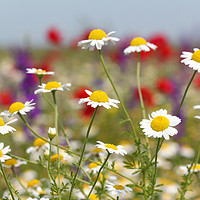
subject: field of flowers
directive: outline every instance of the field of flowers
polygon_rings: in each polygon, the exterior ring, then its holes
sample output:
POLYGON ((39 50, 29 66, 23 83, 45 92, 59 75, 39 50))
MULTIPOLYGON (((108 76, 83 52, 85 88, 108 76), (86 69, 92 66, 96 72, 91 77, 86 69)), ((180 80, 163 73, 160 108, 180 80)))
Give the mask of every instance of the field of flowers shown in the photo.
POLYGON ((199 200, 200 196, 199 188, 200 179, 199 175, 200 167, 199 159, 200 153, 199 135, 200 131, 200 96, 200 57, 199 42, 192 41, 173 45, 165 35, 157 34, 145 39, 134 35, 124 38, 118 38, 115 32, 108 33, 99 29, 89 30, 79 36, 66 47, 58 30, 52 29, 46 34, 51 47, 44 49, 33 49, 28 41, 21 47, 8 50, 0 50, 0 151, 0 166, 1 170, 0 189, 0 199, 24 199, 33 200, 64 199, 79 200, 83 199, 98 200, 122 200, 159 199, 163 200, 184 199, 199 200))

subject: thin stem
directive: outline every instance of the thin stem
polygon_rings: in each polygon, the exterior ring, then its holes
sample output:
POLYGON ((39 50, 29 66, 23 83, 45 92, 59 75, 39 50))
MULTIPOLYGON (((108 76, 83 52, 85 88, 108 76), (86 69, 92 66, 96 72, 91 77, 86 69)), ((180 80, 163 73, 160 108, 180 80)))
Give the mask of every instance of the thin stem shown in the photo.
MULTIPOLYGON (((71 150, 71 148, 68 138, 66 134, 61 120, 58 114, 58 121, 61 129, 64 135, 68 145, 69 149, 71 150)), ((43 98, 45 99, 53 110, 55 110, 54 106, 44 93, 42 93, 43 98)), ((38 77, 39 79, 40 85, 42 85, 42 78, 38 77)))
POLYGON ((132 134, 134 138, 134 139, 136 143, 138 139, 137 136, 136 132, 131 119, 121 99, 117 91, 113 82, 111 78, 104 62, 104 61, 101 50, 99 50, 99 53, 102 64, 105 72, 110 82, 117 97, 120 102, 120 103, 125 114, 127 118, 127 122, 128 120, 131 126, 132 132, 132 134))
POLYGON ((157 144, 155 158, 155 164, 154 175, 152 181, 153 188, 152 189, 151 196, 151 200, 153 200, 154 192, 154 190, 156 182, 157 168, 157 160, 159 148, 160 144, 161 138, 159 138, 157 144))
MULTIPOLYGON (((143 98, 141 89, 140 78, 140 56, 141 56, 140 52, 138 52, 138 56, 137 69, 137 84, 139 96, 140 102, 140 104, 142 112, 143 119, 147 118, 146 117, 146 112, 145 110, 143 98)), ((149 144, 149 140, 147 136, 145 134, 145 138, 147 147, 149 160, 151 159, 151 156, 149 144)))
POLYGON ((111 153, 108 152, 108 154, 103 164, 99 170, 99 171, 96 178, 95 182, 94 182, 92 187, 86 199, 87 200, 89 199, 90 195, 92 192, 97 182, 101 172, 108 160, 111 154, 111 153))
POLYGON ((9 190, 11 196, 13 200, 15 200, 14 195, 13 195, 10 182, 6 174, 2 165, 2 163, 0 160, 0 167, 5 181, 9 190))
POLYGON ((91 120, 88 128, 84 142, 83 148, 81 154, 78 165, 78 167, 74 176, 71 187, 69 195, 69 200, 71 199, 72 192, 75 185, 76 178, 78 174, 80 167, 83 157, 85 149, 88 139, 89 134, 93 123, 95 117, 99 106, 96 107, 91 120))
POLYGON ((58 128, 58 111, 56 99, 55 91, 52 91, 53 98, 55 111, 55 122, 56 136, 57 152, 58 158, 57 165, 58 181, 58 190, 59 200, 61 200, 61 195, 60 191, 61 191, 60 174, 60 157, 59 150, 60 152, 59 147, 59 143, 58 128))
POLYGON ((184 200, 185 199, 185 195, 187 191, 187 188, 191 182, 190 179, 191 179, 193 174, 194 174, 194 170, 193 171, 192 173, 191 170, 193 166, 193 169, 196 169, 195 168, 200 156, 200 142, 199 142, 195 151, 195 155, 190 167, 188 169, 188 175, 187 173, 184 183, 185 181, 185 183, 182 188, 180 200, 184 200))
MULTIPOLYGON (((18 112, 18 114, 19 116, 29 129, 35 136, 48 143, 50 143, 48 140, 42 137, 35 132, 30 126, 23 116, 18 112)), ((75 155, 79 156, 79 155, 71 151, 70 151, 67 149, 61 146, 59 146, 59 148, 64 150, 75 155)), ((57 146, 57 144, 52 143, 52 145, 57 146)))
POLYGON ((48 170, 49 180, 51 184, 51 178, 55 185, 56 185, 55 179, 53 177, 51 171, 51 158, 52 144, 52 140, 50 140, 49 154, 48 159, 47 172, 48 170))
POLYGON ((183 104, 185 98, 188 90, 197 72, 197 69, 193 74, 191 79, 190 80, 190 81, 187 86, 184 93, 181 103, 175 115, 177 116, 183 104))
POLYGON ((119 196, 117 196, 117 200, 119 200, 119 196))
MULTIPOLYGON (((197 72, 197 69, 193 74, 186 88, 183 96, 179 107, 175 115, 176 116, 177 116, 184 102, 186 95, 193 80, 197 72)), ((163 137, 159 148, 160 149, 162 145, 162 144, 164 141, 163 137)), ((154 155, 151 160, 152 161, 154 159, 155 155, 154 155)))

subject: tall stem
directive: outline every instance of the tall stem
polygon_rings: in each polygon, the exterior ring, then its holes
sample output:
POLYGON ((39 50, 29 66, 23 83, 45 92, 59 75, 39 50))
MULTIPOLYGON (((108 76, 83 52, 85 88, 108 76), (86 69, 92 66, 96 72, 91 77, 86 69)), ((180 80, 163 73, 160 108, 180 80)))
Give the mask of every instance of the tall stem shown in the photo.
POLYGON ((88 128, 84 142, 83 148, 81 154, 78 165, 78 167, 74 176, 71 187, 69 195, 69 200, 71 199, 71 194, 72 196, 73 189, 75 185, 75 183, 80 167, 83 157, 85 149, 88 139, 89 134, 93 123, 95 117, 99 106, 97 106, 94 111, 93 115, 88 128))
POLYGON ((15 200, 14 196, 12 192, 10 181, 9 181, 7 176, 2 165, 2 163, 0 160, 0 167, 5 181, 9 190, 11 196, 13 200, 15 200))
MULTIPOLYGON (((183 96, 181 102, 175 115, 176 116, 177 116, 183 104, 188 91, 191 84, 197 72, 197 69, 193 74, 186 88, 183 96)), ((164 139, 162 138, 159 148, 160 149, 162 145, 162 144, 164 141, 164 139)), ((155 155, 154 155, 151 160, 152 161, 154 159, 155 155)))
POLYGON ((89 199, 90 195, 92 192, 97 182, 101 172, 108 160, 111 154, 111 153, 108 152, 108 154, 103 164, 99 170, 99 171, 96 178, 95 182, 94 182, 92 187, 86 199, 87 200, 89 199))
POLYGON ((187 86, 184 93, 181 103, 175 115, 177 116, 183 104, 185 98, 188 90, 197 72, 197 69, 193 74, 191 79, 190 80, 190 81, 187 86))
POLYGON ((132 134, 134 138, 134 139, 136 143, 138 139, 137 136, 136 132, 131 119, 121 99, 117 91, 113 82, 111 78, 104 62, 104 61, 101 50, 99 50, 100 60, 101 58, 102 65, 107 76, 110 82, 117 97, 120 102, 120 103, 125 114, 131 126, 132 132, 132 134))
POLYGON ((55 111, 55 122, 56 136, 57 152, 58 157, 57 168, 58 172, 57 170, 58 174, 58 190, 59 200, 61 200, 61 195, 60 191, 61 191, 60 174, 60 163, 59 148, 59 143, 58 128, 58 111, 56 99, 55 91, 52 91, 53 98, 55 111))
MULTIPOLYGON (((146 112, 145 110, 143 98, 141 89, 140 80, 140 59, 141 55, 139 51, 138 53, 138 57, 137 68, 137 84, 139 96, 140 102, 140 104, 142 112, 143 119, 147 118, 146 117, 146 112)), ((149 161, 151 158, 151 156, 149 144, 149 140, 147 136, 145 135, 146 142, 148 153, 149 161)))
POLYGON ((155 164, 154 175, 152 181, 153 188, 152 189, 151 196, 151 200, 153 200, 154 192, 154 190, 156 182, 157 168, 157 160, 159 148, 160 144, 161 138, 159 138, 157 144, 155 158, 155 164))

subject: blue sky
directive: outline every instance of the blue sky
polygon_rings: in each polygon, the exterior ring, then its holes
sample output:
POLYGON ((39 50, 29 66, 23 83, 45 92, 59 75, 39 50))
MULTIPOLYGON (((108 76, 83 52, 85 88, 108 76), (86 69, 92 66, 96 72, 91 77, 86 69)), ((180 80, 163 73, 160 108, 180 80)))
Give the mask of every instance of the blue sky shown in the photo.
POLYGON ((200 1, 198 0, 144 0, 102 0, 100 1, 84 0, 11 0, 0 0, 0 46, 22 44, 23 38, 27 35, 29 35, 33 45, 44 45, 48 43, 45 40, 45 32, 49 27, 54 26, 58 27, 63 33, 65 38, 66 38, 65 43, 69 42, 69 40, 79 34, 85 29, 91 27, 106 29, 108 32, 114 30, 118 32, 114 36, 124 37, 133 33, 138 34, 138 36, 148 37, 155 33, 163 32, 167 34, 171 39, 175 41, 184 36, 200 38, 200 19, 199 15, 200 1))

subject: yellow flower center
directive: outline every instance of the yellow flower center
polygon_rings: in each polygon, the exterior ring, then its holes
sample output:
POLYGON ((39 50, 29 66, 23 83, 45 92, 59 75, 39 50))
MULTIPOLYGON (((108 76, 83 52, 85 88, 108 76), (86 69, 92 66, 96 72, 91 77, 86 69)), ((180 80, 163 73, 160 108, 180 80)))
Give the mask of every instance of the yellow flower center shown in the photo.
POLYGON ((96 194, 92 194, 88 197, 92 200, 98 200, 99 199, 97 195, 96 194))
POLYGON ((0 149, 0 157, 3 157, 3 153, 0 149))
POLYGON ((162 116, 158 116, 154 118, 151 123, 151 128, 155 131, 160 132, 158 131, 162 131, 168 128, 169 126, 169 121, 166 117, 162 116))
POLYGON ((105 37, 107 37, 106 33, 103 31, 99 29, 94 29, 96 30, 91 31, 88 37, 88 39, 93 40, 100 40, 105 37))
POLYGON ((113 187, 118 190, 124 190, 126 188, 124 186, 120 185, 114 185, 113 187))
POLYGON ((15 159, 9 159, 5 161, 4 164, 8 166, 13 166, 17 164, 19 162, 15 159))
MULTIPOLYGON (((57 161, 58 159, 58 154, 55 154, 51 156, 51 162, 57 161)), ((61 162, 62 161, 64 157, 62 154, 59 154, 59 158, 61 162)))
POLYGON ((164 143, 161 148, 161 149, 165 150, 169 149, 170 145, 169 143, 164 143))
POLYGON ((38 193, 42 196, 46 194, 46 191, 44 190, 37 190, 38 193))
POLYGON ((17 111, 17 112, 24 108, 26 106, 22 103, 20 102, 16 102, 12 104, 11 105, 9 108, 9 112, 12 114, 17 111))
POLYGON ((54 89, 61 87, 61 84, 57 83, 59 82, 54 81, 53 82, 49 82, 46 84, 45 89, 50 90, 56 88, 54 89))
POLYGON ((33 146, 35 147, 39 147, 43 146, 46 142, 43 140, 39 138, 38 138, 34 141, 33 146))
POLYGON ((90 163, 89 166, 90 169, 98 167, 99 166, 95 163, 90 163))
POLYGON ((36 70, 37 75, 38 74, 42 74, 46 73, 46 70, 36 70))
POLYGON ((2 118, 0 116, 0 126, 4 126, 5 124, 2 118))
POLYGON ((41 182, 37 179, 32 179, 34 180, 29 181, 27 187, 35 187, 41 182))
POLYGON ((196 61, 196 62, 200 63, 200 50, 198 50, 194 52, 192 56, 192 60, 196 61))
POLYGON ((106 144, 105 147, 110 148, 114 150, 118 150, 117 146, 116 146, 112 144, 106 144))
POLYGON ((106 93, 100 90, 94 92, 90 95, 89 99, 96 102, 101 102, 106 103, 104 102, 109 102, 109 99, 106 93))
MULTIPOLYGON (((90 163, 89 166, 90 169, 98 167, 98 166, 100 166, 95 163, 90 163)), ((98 162, 96 163, 100 164, 102 163, 98 162)))
POLYGON ((170 180, 165 178, 161 178, 160 181, 161 184, 166 185, 173 185, 174 183, 174 182, 170 180))
POLYGON ((195 168, 193 165, 191 168, 191 170, 200 170, 200 164, 196 164, 195 168))
POLYGON ((103 152, 103 150, 99 148, 96 148, 92 150, 92 153, 98 153, 103 152))
POLYGON ((138 38, 134 38, 131 42, 130 45, 132 46, 136 46, 143 45, 147 44, 147 43, 145 39, 141 37, 136 37, 138 38))

